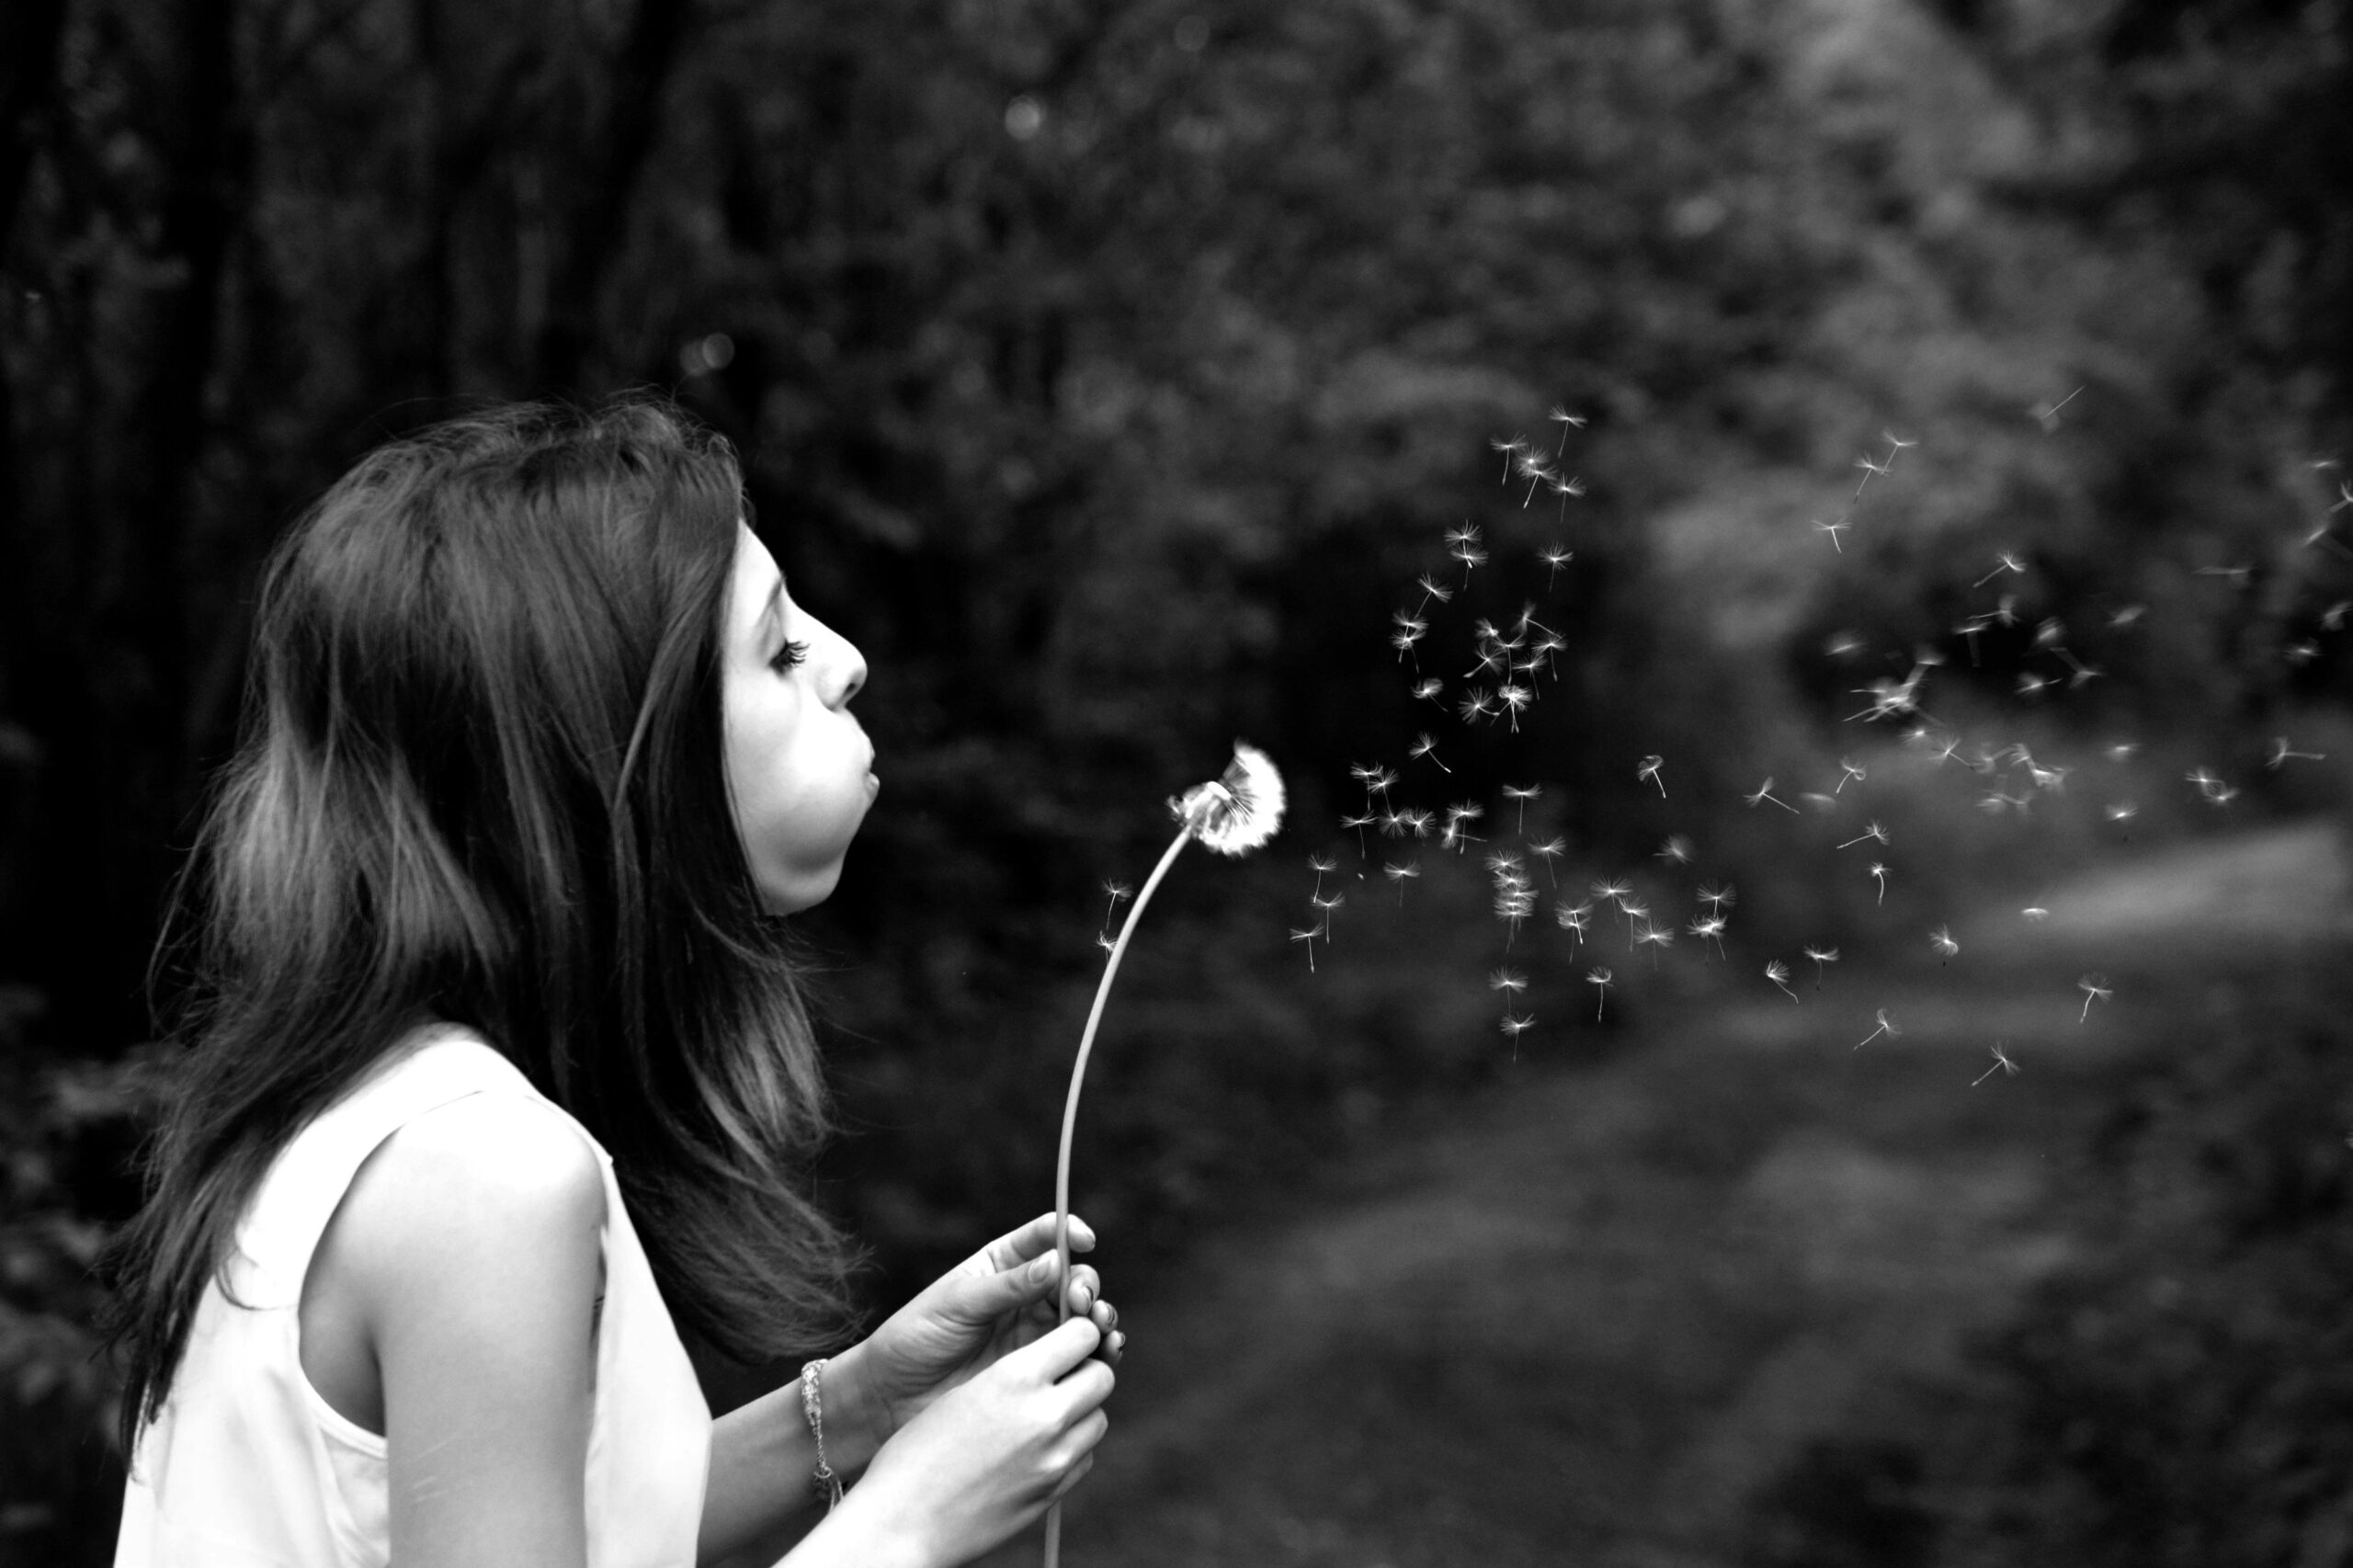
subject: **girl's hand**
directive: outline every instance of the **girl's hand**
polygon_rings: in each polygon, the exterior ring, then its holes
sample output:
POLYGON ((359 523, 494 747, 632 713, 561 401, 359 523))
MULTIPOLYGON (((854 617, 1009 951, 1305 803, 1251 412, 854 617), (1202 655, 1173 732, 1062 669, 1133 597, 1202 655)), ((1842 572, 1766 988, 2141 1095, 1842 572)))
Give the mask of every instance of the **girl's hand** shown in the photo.
MULTIPOLYGON (((1054 1218, 1050 1212, 991 1243, 938 1280, 897 1312, 844 1358, 855 1368, 858 1399, 878 1423, 877 1442, 910 1423, 946 1392, 961 1385, 1014 1351, 1031 1344, 1056 1326, 1054 1218)), ((1090 1320, 1099 1335, 1093 1355, 1116 1364, 1127 1336, 1116 1331, 1117 1310, 1100 1299, 1099 1278, 1092 1267, 1075 1265, 1066 1289, 1073 1316, 1090 1320)), ((1081 1220, 1072 1216, 1071 1243, 1074 1253, 1093 1250, 1096 1237, 1081 1220)))
POLYGON ((1116 1380, 1109 1368, 1093 1356, 1103 1337, 1092 1320, 1079 1316, 1028 1345, 1006 1352, 933 1400, 880 1450, 859 1483, 803 1542, 812 1562, 850 1561, 928 1565, 964 1563, 1028 1527, 1087 1472, 1108 1422, 1101 1408, 1116 1380))

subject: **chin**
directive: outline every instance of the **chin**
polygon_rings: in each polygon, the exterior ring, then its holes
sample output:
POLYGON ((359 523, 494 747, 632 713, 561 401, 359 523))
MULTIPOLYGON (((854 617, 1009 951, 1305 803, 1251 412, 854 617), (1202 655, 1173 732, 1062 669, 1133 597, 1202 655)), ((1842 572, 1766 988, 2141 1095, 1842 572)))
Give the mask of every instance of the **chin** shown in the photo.
POLYGON ((824 872, 797 876, 779 882, 764 883, 760 890, 762 903, 770 915, 790 915, 815 907, 830 897, 838 883, 841 868, 838 862, 824 872))

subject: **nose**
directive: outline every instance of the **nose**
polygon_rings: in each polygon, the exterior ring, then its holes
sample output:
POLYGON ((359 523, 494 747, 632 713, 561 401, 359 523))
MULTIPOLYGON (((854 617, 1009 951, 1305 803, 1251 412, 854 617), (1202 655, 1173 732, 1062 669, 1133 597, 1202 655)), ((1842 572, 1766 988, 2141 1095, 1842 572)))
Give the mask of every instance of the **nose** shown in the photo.
POLYGON ((868 673, 866 661, 858 647, 845 637, 828 631, 835 645, 827 672, 827 706, 835 708, 845 707, 857 696, 866 683, 868 673))

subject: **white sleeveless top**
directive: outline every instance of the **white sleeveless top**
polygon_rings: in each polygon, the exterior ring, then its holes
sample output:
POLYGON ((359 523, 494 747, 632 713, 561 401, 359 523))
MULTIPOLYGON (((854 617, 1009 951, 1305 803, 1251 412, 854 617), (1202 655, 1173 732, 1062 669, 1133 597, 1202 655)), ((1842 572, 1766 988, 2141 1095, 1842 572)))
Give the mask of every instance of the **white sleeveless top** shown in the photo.
POLYGON ((225 1295, 217 1277, 202 1295, 165 1409, 141 1434, 127 1490, 114 1568, 385 1568, 389 1559, 386 1440, 342 1416, 312 1387, 298 1360, 298 1305, 312 1254, 359 1165, 391 1133, 424 1112, 478 1093, 517 1094, 549 1103, 594 1148, 604 1174, 604 1294, 597 1335, 594 1404, 585 1480, 588 1568, 688 1568, 694 1563, 708 1470, 710 1415, 624 1206, 608 1154, 573 1119, 538 1093, 515 1065, 471 1031, 441 1025, 411 1038, 290 1141, 257 1189, 240 1225, 225 1295))

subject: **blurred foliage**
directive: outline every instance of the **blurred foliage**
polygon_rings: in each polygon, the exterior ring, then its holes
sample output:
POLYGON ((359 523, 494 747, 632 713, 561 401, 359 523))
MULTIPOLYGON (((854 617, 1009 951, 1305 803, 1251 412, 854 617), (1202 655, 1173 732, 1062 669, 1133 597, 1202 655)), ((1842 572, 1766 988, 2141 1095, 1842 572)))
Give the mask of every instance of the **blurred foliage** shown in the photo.
POLYGON ((2098 1137, 2069 1174, 2066 1220, 2078 1252, 1972 1359, 1976 1381, 1926 1391, 1890 1391, 1889 1405, 1911 1410, 1895 1435, 1818 1443, 1760 1499, 1756 1562, 1906 1562, 1961 1568, 2041 1562, 2161 1568, 2331 1567, 2353 1561, 2353 1436, 2345 1426, 2349 1345, 2341 1305, 2353 1282, 2345 1140, 2353 1119, 2353 1068, 2342 1050, 2349 985, 2340 949, 2313 945, 2262 967, 2211 962, 2135 977, 2178 997, 2098 1137))
MULTIPOLYGON (((1134 876, 1163 839, 1160 799, 1213 769, 1241 733, 1290 770, 1305 848, 1352 802, 1344 768, 1440 732, 1457 800, 1541 779, 1544 822, 1597 866, 1646 858, 1667 830, 1698 834, 1763 912, 1836 932, 1869 890, 1824 888, 1740 793, 1893 747, 1847 722, 1858 688, 1938 653, 1937 718, 2053 747, 2143 727, 2247 780, 2249 804, 2327 805, 2253 767, 2270 734, 2353 686, 2341 470, 2317 467, 2348 421, 2347 16, 2336 0, 2017 0, 1798 9, 1729 0, 1309 0, 1289 5, 1002 0, 449 6, 439 0, 17 0, 0 25, 0 980, 36 987, 48 1010, 0 1045, 26 1087, 0 1152, 30 1172, 84 1134, 50 1085, 107 1073, 146 1031, 138 993, 162 884, 233 720, 253 568, 283 520, 369 445, 480 399, 668 385, 741 445, 759 517, 804 602, 863 645, 886 793, 818 939, 855 960, 829 981, 850 1136, 827 1170, 885 1266, 880 1296, 1044 1200, 1061 1074, 1095 966, 1102 879, 1134 876), (1409 698, 1387 624, 1461 521, 1483 526, 1495 560, 1432 619, 1431 651, 1536 600, 1570 644, 1527 736, 1468 731, 1409 698), (1562 503, 1497 483, 1492 438, 1562 439, 1587 494, 1562 503), (1922 444, 1857 487, 1884 428, 1922 444), (1631 764, 1671 756, 1672 822, 1631 764), (2044 628, 2103 677, 2072 685, 2044 628), (1557 539, 1577 552, 1556 582, 1533 551, 1557 539)), ((1095 1210, 1160 1242, 1427 1088, 1478 1075, 1496 1047, 1427 982, 1444 901, 1385 990, 1310 1010, 1284 983, 1273 867, 1177 878, 1125 988, 1083 1153, 1095 1210)), ((73 1252, 131 1201, 121 1181, 84 1168, 12 1187, 6 1282, 10 1363, 63 1400, 85 1308, 73 1252)), ((1905 821, 1949 879, 2082 850, 2091 825, 2010 835, 1923 808, 1905 821)))
POLYGON ((2228 1568, 2266 1563, 2342 1564, 2353 1560, 2353 1436, 2342 1417, 2353 1392, 2353 1342, 2342 1307, 2353 1280, 2353 1193, 2344 1152, 2353 1116, 2353 1066, 2344 1053, 2346 1007, 2353 1002, 2339 950, 2324 957, 2302 986, 2282 985, 2277 971, 2245 991, 2217 982, 2197 1038, 2120 1104, 2086 1173, 2105 1225, 2096 1252, 2047 1290, 2000 1349, 2017 1410, 2003 1477, 2023 1499, 2004 1523, 2011 1559, 2228 1568))

